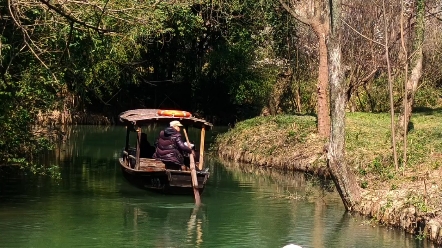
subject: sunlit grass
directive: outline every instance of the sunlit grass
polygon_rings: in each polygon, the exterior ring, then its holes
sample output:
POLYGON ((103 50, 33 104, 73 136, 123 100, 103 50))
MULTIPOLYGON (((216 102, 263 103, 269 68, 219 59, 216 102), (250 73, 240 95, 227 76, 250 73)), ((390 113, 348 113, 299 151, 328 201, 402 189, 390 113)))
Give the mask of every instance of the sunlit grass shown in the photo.
MULTIPOLYGON (((405 182, 422 178, 432 171, 442 169, 442 110, 428 110, 423 112, 413 113, 407 140, 407 162, 404 167, 402 142, 398 142, 397 149, 399 171, 395 171, 391 141, 390 113, 346 113, 346 162, 357 173, 362 188, 388 187, 393 190, 398 188, 405 182)), ((230 154, 235 153, 249 154, 250 162, 268 160, 276 164, 295 159, 301 154, 322 153, 326 140, 319 137, 316 132, 316 118, 312 116, 281 115, 269 117, 258 117, 241 122, 228 132, 218 137, 216 143, 219 150, 230 149, 230 154)), ((313 165, 316 166, 325 166, 325 159, 313 165)))
POLYGON ((316 135, 316 117, 308 116, 280 115, 282 116, 264 117, 258 117, 240 122, 232 129, 228 132, 221 135, 216 139, 216 146, 219 151, 245 155, 246 153, 250 160, 246 162, 271 160, 275 164, 283 164, 285 161, 297 156, 301 153, 320 150, 323 144, 323 140, 316 135))
POLYGON ((430 170, 438 169, 441 165, 442 151, 442 116, 441 111, 431 111, 430 113, 426 112, 414 113, 411 120, 411 128, 408 134, 407 141, 407 162, 404 168, 403 157, 403 148, 402 144, 398 144, 397 152, 400 169, 399 173, 395 171, 394 166, 391 142, 390 114, 353 113, 347 114, 346 137, 346 144, 347 162, 364 177, 370 175, 375 178, 382 180, 389 180, 398 184, 405 178, 399 174, 407 175, 412 174, 421 173, 422 175, 430 170))

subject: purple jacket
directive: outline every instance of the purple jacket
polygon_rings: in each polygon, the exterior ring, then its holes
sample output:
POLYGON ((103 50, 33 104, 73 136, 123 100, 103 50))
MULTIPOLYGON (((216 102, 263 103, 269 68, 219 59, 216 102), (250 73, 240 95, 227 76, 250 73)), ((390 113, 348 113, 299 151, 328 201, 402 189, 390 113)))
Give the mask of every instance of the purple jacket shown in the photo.
POLYGON ((171 162, 176 164, 183 165, 184 161, 183 152, 190 153, 193 151, 183 143, 181 134, 172 127, 167 127, 166 129, 160 132, 160 135, 156 143, 156 150, 154 156, 155 159, 167 162, 171 162))

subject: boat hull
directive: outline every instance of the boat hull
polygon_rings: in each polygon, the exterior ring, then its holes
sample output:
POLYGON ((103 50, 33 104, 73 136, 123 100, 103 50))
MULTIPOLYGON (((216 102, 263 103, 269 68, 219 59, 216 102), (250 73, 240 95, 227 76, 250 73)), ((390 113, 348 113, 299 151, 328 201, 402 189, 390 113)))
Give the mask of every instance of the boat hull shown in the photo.
MULTIPOLYGON (((129 182, 139 188, 166 194, 193 194, 192 180, 190 171, 185 171, 165 169, 149 168, 144 168, 140 170, 133 169, 127 166, 121 158, 120 161, 120 165, 124 178, 129 182)), ((205 185, 210 175, 210 173, 206 171, 197 171, 198 189, 201 194, 204 191, 205 185)))

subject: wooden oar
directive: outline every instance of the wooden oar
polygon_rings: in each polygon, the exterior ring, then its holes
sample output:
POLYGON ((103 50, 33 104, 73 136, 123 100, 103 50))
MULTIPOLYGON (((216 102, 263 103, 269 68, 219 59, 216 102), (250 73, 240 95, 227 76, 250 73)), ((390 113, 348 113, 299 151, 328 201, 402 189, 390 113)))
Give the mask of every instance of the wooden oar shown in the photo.
MULTIPOLYGON (((193 152, 190 155, 189 153, 190 165, 191 173, 192 183, 195 200, 195 203, 198 207, 201 203, 200 194, 199 195, 197 176, 195 166, 195 164, 193 152)), ((187 132, 185 128, 183 128, 188 147, 191 148, 191 145, 188 138, 187 132)))

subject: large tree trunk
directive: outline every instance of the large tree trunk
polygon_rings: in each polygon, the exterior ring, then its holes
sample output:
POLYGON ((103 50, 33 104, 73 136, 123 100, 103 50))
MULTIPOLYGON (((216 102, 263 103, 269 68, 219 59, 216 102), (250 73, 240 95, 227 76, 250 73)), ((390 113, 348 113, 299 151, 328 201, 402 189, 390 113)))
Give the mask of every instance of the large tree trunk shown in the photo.
POLYGON ((330 134, 330 112, 328 94, 328 71, 327 52, 326 37, 328 30, 325 26, 326 24, 313 23, 312 26, 318 38, 319 42, 319 65, 318 72, 317 95, 317 103, 318 133, 322 136, 327 138, 330 134))
POLYGON ((346 96, 345 83, 343 79, 343 74, 341 66, 341 48, 340 44, 341 22, 341 0, 330 0, 330 13, 331 18, 330 35, 327 43, 328 47, 329 78, 331 101, 331 129, 330 142, 327 157, 328 159, 327 164, 334 182, 346 209, 350 211, 357 205, 361 198, 360 188, 357 182, 356 177, 352 170, 347 165, 345 159, 345 116, 346 96))

